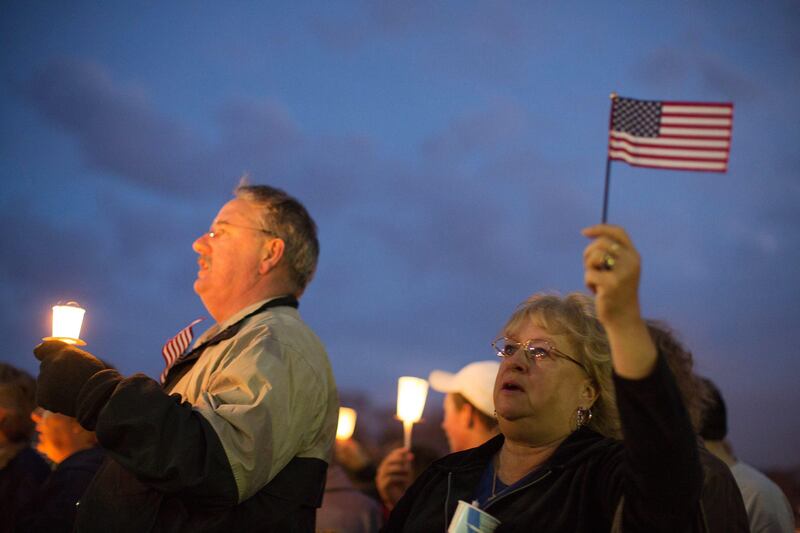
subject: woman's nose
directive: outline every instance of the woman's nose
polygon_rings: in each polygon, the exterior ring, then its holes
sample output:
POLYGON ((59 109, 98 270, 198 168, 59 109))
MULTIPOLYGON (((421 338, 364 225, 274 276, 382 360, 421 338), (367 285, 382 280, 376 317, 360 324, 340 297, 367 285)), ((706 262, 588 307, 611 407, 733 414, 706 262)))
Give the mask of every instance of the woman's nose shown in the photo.
POLYGON ((505 358, 504 362, 508 368, 513 369, 517 371, 523 372, 527 371, 530 365, 530 361, 524 349, 518 349, 510 356, 505 358))

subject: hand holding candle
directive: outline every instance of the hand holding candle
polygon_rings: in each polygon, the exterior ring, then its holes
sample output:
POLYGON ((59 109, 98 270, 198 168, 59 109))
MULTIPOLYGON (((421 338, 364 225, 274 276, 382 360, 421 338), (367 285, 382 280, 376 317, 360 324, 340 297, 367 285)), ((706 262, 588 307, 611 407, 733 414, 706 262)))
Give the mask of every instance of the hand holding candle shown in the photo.
POLYGON ((405 376, 398 379, 397 418, 403 421, 404 429, 404 447, 409 450, 411 446, 411 434, 413 423, 418 422, 421 418, 427 396, 428 388, 428 382, 424 379, 413 377, 405 376))

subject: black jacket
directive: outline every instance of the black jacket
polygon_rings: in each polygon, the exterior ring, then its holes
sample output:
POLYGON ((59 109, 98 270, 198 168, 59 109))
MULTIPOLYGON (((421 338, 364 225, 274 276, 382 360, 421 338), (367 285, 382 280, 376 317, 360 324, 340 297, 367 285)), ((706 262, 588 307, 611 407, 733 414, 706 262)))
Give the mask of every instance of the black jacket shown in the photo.
POLYGON ((50 468, 44 459, 34 450, 28 446, 24 446, 0 471, 0 533, 6 533, 14 531, 16 523, 23 516, 27 508, 35 498, 38 489, 50 473, 50 468))
MULTIPOLYGON (((205 418, 178 394, 169 394, 155 381, 140 373, 125 379, 114 370, 108 369, 96 373, 82 388, 76 400, 78 421, 86 428, 95 429, 100 444, 108 455, 80 502, 76 524, 78 532, 126 533, 161 532, 313 532, 316 509, 322 503, 327 463, 320 459, 295 457, 268 483, 248 499, 239 503, 236 483, 224 448, 215 430, 205 418)), ((193 365, 202 352, 196 348, 193 357, 180 358, 167 377, 168 388, 175 372, 184 372, 193 365)), ((249 316, 265 309, 286 304, 286 299, 275 299, 249 316)), ((236 335, 233 326, 214 337, 227 339, 236 335)))
POLYGON ((76 514, 76 505, 100 466, 105 456, 100 447, 93 447, 75 453, 62 461, 39 488, 35 498, 27 511, 25 519, 18 524, 17 532, 24 533, 44 532, 48 533, 69 532, 73 530, 76 514))
MULTIPOLYGON (((695 436, 675 383, 663 359, 659 357, 655 370, 649 377, 634 381, 615 377, 618 403, 625 436, 625 443, 601 436, 588 428, 579 429, 567 438, 527 484, 517 490, 489 500, 484 509, 502 522, 495 533, 514 531, 557 532, 610 532, 622 500, 621 525, 624 532, 679 532, 696 530, 701 516, 699 503, 703 480, 695 436)), ((505 438, 501 435, 477 448, 449 455, 433 464, 412 485, 391 514, 384 532, 445 532, 459 500, 472 501, 481 476, 503 444, 505 438)))
POLYGON ((699 449, 704 478, 702 497, 702 514, 701 518, 704 523, 705 529, 698 530, 712 533, 751 533, 746 509, 740 489, 729 467, 705 448, 702 444, 699 449))

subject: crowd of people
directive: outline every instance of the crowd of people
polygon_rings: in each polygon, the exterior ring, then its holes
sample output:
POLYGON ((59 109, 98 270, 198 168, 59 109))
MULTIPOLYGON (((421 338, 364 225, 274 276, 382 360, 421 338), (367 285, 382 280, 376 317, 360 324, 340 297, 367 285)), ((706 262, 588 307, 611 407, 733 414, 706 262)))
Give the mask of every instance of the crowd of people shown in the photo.
POLYGON ((33 351, 41 363, 37 379, 7 365, 0 366, 0 531, 266 531, 439 532, 473 519, 499 522, 496 531, 792 532, 795 518, 784 495, 766 477, 736 459, 727 440, 724 404, 714 385, 694 374, 692 356, 667 325, 643 318, 639 304, 640 256, 623 228, 601 224, 582 231, 589 242, 583 254, 584 282, 593 295, 536 293, 518 304, 492 344, 497 360, 472 362, 456 372, 435 371, 428 377, 431 388, 444 394, 442 427, 451 453, 426 459, 421 451, 397 447, 375 460, 353 441, 335 442, 338 407, 337 389, 324 345, 298 314, 299 301, 316 270, 319 248, 316 225, 303 205, 285 192, 269 186, 242 183, 193 245, 199 259, 194 288, 215 323, 165 369, 161 382, 142 374, 125 377, 95 355, 60 341, 46 341, 33 351))

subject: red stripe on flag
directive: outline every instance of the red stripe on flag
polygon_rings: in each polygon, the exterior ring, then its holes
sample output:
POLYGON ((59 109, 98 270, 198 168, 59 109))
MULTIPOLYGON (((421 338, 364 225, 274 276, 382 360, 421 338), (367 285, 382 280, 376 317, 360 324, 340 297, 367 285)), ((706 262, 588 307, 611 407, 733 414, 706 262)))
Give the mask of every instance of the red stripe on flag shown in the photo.
POLYGON ((676 113, 668 111, 662 111, 661 113, 661 117, 683 118, 715 118, 721 120, 731 120, 731 115, 720 115, 713 113, 676 113))
POLYGON ((691 168, 684 168, 668 167, 660 165, 656 165, 637 163, 632 163, 620 158, 612 157, 609 159, 622 161, 627 163, 631 166, 646 168, 658 169, 675 170, 690 170, 696 172, 723 172, 727 170, 727 165, 723 169, 691 168))
MULTIPOLYGON (((727 151, 727 148, 721 147, 708 147, 688 145, 659 145, 644 143, 639 143, 623 139, 611 139, 615 142, 620 143, 626 143, 636 148, 660 149, 679 150, 710 151, 716 151, 723 152, 727 151)), ((622 148, 615 146, 614 149, 618 150, 622 148)))
POLYGON ((725 136, 714 136, 692 135, 687 135, 663 134, 658 136, 657 138, 668 139, 684 139, 707 140, 725 140, 731 138, 730 132, 725 136))
POLYGON ((714 157, 696 157, 674 156, 661 155, 641 154, 630 151, 624 148, 614 148, 613 152, 623 152, 635 157, 664 160, 681 161, 715 162, 714 163, 727 161, 727 157, 722 158, 714 157))
POLYGON ((677 122, 663 123, 662 121, 661 127, 678 128, 696 129, 703 130, 730 130, 729 126, 725 125, 715 125, 697 124, 689 122, 677 122))
POLYGON ((694 102, 672 101, 663 101, 662 105, 694 107, 722 108, 727 108, 732 109, 734 104, 730 103, 714 103, 694 102))

